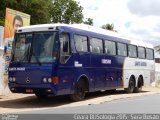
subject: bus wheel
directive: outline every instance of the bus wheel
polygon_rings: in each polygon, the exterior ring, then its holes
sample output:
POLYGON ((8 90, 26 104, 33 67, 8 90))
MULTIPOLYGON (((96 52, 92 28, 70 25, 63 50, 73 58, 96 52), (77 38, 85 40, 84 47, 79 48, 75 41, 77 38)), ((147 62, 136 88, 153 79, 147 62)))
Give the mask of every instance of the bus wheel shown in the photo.
POLYGON ((48 97, 48 95, 43 93, 40 93, 36 92, 35 94, 37 98, 42 99, 44 99, 48 97))
POLYGON ((70 95, 72 101, 74 101, 74 102, 83 100, 85 97, 85 82, 82 80, 81 80, 77 82, 75 89, 75 93, 70 95))
POLYGON ((137 93, 141 92, 142 90, 143 83, 142 82, 141 77, 139 81, 138 79, 138 84, 136 88, 135 86, 134 92, 137 93))
POLYGON ((126 92, 129 93, 133 93, 133 92, 135 88, 135 83, 133 78, 130 78, 128 88, 126 88, 126 92))

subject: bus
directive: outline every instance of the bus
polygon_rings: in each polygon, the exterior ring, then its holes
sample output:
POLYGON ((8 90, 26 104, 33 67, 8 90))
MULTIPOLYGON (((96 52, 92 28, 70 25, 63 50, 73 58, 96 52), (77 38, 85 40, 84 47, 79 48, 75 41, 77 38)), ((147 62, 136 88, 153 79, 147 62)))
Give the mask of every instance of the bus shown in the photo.
POLYGON ((16 93, 27 93, 35 94, 39 98, 45 98, 50 95, 69 95, 73 101, 80 101, 84 99, 87 92, 91 92, 105 90, 115 90, 120 88, 124 88, 127 93, 140 92, 142 91, 142 86, 150 84, 154 79, 154 51, 152 45, 141 41, 131 40, 121 37, 116 33, 99 28, 87 25, 79 24, 45 24, 43 25, 36 25, 25 27, 19 28, 16 33, 14 38, 11 59, 8 72, 9 85, 11 92, 16 93))

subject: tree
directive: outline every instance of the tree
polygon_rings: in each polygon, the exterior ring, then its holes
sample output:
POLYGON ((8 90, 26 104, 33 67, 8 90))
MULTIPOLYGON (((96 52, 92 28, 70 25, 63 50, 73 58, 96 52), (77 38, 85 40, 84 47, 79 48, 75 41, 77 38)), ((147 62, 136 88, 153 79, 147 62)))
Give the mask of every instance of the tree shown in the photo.
POLYGON ((26 13, 31 15, 31 24, 36 24, 49 23, 50 21, 50 16, 49 12, 52 4, 52 0, 29 0, 31 1, 27 0, 2 0, 4 1, 0 1, 1 8, 0 9, 1 16, 0 19, 0 25, 4 25, 5 12, 6 8, 6 7, 16 10, 26 13))
POLYGON ((5 11, 6 7, 10 6, 14 4, 14 0, 1 0, 0 3, 0 26, 4 26, 5 18, 5 11))
POLYGON ((6 7, 23 12, 31 15, 31 25, 36 24, 38 24, 51 23, 51 19, 52 19, 54 23, 59 23, 57 22, 64 23, 82 23, 83 21, 83 16, 82 12, 83 8, 79 5, 79 3, 73 0, 1 0, 0 3, 0 25, 3 25, 4 27, 5 13, 6 7))
POLYGON ((82 20, 83 18, 82 10, 83 10, 82 6, 79 5, 79 3, 73 0, 53 0, 53 5, 50 12, 51 15, 54 23, 58 23, 57 22, 69 24, 70 23, 81 23, 84 21, 82 20))
POLYGON ((101 28, 109 30, 116 32, 118 31, 114 30, 114 24, 105 24, 104 26, 103 24, 101 28))
POLYGON ((31 15, 31 22, 32 26, 34 24, 39 24, 50 23, 50 18, 51 16, 49 12, 51 10, 52 0, 30 0, 32 1, 26 0, 20 0, 22 1, 17 4, 17 8, 16 9, 23 12, 31 15))
POLYGON ((93 25, 93 19, 91 18, 87 18, 86 21, 83 22, 84 24, 93 25))

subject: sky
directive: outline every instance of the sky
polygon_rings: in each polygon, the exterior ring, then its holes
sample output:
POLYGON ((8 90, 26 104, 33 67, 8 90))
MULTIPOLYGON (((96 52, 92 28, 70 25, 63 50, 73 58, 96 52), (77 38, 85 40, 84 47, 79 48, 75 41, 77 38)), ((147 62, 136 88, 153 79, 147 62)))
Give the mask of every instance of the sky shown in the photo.
POLYGON ((114 24, 114 29, 117 30, 120 35, 134 40, 134 39, 148 42, 154 45, 155 46, 160 45, 160 0, 76 0, 83 8, 83 13, 85 18, 93 18, 93 25, 97 27, 101 27, 103 25, 108 23, 110 24, 114 24))

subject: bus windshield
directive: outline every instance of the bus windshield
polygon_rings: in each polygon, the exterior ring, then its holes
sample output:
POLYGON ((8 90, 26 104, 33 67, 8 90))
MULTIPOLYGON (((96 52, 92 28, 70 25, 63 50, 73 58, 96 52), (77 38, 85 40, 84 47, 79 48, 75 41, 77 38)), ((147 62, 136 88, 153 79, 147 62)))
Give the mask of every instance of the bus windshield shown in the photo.
POLYGON ((15 40, 13 48, 13 53, 12 62, 24 63, 28 62, 33 63, 49 63, 54 62, 53 51, 57 51, 56 36, 57 32, 37 32, 33 33, 28 33, 16 34, 15 40))

